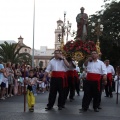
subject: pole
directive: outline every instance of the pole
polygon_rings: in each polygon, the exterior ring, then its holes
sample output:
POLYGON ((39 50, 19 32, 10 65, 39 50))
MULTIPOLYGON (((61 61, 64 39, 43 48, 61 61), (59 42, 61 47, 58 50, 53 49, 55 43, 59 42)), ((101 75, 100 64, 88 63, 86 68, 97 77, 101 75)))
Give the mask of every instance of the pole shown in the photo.
POLYGON ((35 0, 34 0, 34 4, 33 13, 33 45, 32 58, 32 69, 34 66, 34 38, 35 34, 34 36, 35 30, 35 0))
POLYGON ((116 104, 118 104, 118 94, 119 82, 119 76, 117 82, 116 80, 117 84, 117 95, 116 100, 116 104))
POLYGON ((68 25, 67 28, 67 32, 66 30, 67 34, 66 39, 66 44, 68 41, 68 31, 69 33, 68 29, 68 25))
POLYGON ((26 112, 26 84, 25 80, 26 74, 26 65, 24 61, 24 112, 26 112))

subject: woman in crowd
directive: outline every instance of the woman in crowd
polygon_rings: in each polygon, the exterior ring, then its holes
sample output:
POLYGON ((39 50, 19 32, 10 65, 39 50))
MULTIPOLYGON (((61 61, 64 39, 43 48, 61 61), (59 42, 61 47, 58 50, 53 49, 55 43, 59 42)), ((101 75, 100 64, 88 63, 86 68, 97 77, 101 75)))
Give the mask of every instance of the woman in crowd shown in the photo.
POLYGON ((21 85, 20 78, 22 75, 20 68, 20 64, 18 62, 16 65, 15 63, 15 68, 14 75, 15 81, 14 94, 17 95, 15 94, 20 95, 21 95, 21 85))
POLYGON ((9 87, 8 94, 8 98, 9 96, 12 97, 13 96, 12 91, 13 93, 14 85, 14 72, 11 67, 11 62, 7 62, 6 67, 6 71, 8 75, 8 89, 9 87))

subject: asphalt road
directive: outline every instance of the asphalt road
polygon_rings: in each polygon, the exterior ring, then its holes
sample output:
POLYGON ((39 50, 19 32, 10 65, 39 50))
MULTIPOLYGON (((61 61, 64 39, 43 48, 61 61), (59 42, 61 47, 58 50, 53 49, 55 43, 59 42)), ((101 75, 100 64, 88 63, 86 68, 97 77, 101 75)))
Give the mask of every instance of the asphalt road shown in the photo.
POLYGON ((120 94, 118 104, 116 104, 116 95, 117 94, 113 93, 113 98, 108 98, 104 97, 105 95, 105 93, 103 91, 102 98, 102 104, 101 102, 102 109, 98 112, 97 113, 93 111, 92 105, 92 101, 91 103, 88 111, 84 113, 79 113, 79 109, 81 108, 82 99, 83 95, 83 92, 81 92, 80 96, 75 95, 75 99, 72 103, 68 100, 67 99, 66 108, 62 109, 63 110, 58 110, 57 105, 57 98, 53 109, 50 111, 45 111, 45 109, 44 109, 46 106, 48 98, 48 92, 44 93, 45 94, 40 93, 36 98, 35 112, 31 113, 28 111, 27 103, 26 106, 26 112, 24 112, 24 97, 22 96, 14 96, 5 100, 0 100, 0 120, 81 120, 79 119, 84 120, 120 120, 120 94))

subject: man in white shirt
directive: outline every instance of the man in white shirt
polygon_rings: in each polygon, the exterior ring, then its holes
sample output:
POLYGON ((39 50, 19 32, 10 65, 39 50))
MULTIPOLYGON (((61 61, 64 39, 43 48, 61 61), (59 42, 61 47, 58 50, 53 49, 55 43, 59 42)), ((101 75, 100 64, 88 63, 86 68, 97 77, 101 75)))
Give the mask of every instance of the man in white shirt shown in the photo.
POLYGON ((50 61, 45 71, 44 78, 43 76, 43 81, 46 81, 46 77, 50 71, 51 72, 52 72, 51 76, 50 89, 48 101, 47 107, 44 109, 49 110, 51 110, 53 108, 56 98, 57 92, 59 93, 58 100, 58 110, 62 110, 63 103, 64 99, 64 92, 65 82, 64 77, 65 79, 66 66, 69 67, 69 63, 68 62, 63 55, 62 55, 60 50, 55 50, 54 54, 54 58, 50 61))
POLYGON ((87 111, 88 107, 89 109, 89 105, 93 97, 93 108, 95 112, 99 112, 98 110, 99 104, 100 88, 101 73, 102 75, 103 73, 103 80, 106 81, 107 79, 107 71, 104 63, 100 60, 98 60, 98 55, 96 51, 94 51, 90 54, 92 55, 86 60, 84 64, 86 67, 87 68, 86 71, 87 72, 86 81, 84 88, 84 94, 82 102, 82 109, 80 109, 80 112, 84 112, 87 111))
POLYGON ((110 66, 110 61, 109 60, 105 60, 105 64, 107 69, 107 85, 105 85, 105 90, 106 96, 104 97, 111 97, 112 98, 113 97, 112 90, 112 76, 115 75, 115 71, 113 66, 111 64, 110 66))

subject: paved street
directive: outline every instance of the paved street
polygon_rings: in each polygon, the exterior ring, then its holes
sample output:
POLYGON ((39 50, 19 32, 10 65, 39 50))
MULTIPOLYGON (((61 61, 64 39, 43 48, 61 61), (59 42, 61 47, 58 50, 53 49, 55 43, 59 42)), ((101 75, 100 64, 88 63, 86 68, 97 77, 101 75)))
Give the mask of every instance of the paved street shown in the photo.
POLYGON ((73 102, 67 101, 66 106, 67 107, 60 111, 59 111, 57 107, 57 104, 55 104, 54 109, 53 109, 50 111, 45 111, 44 107, 45 108, 46 107, 48 96, 48 92, 47 92, 43 94, 41 93, 37 95, 35 109, 34 113, 32 113, 28 112, 27 103, 26 106, 26 112, 24 112, 24 97, 22 96, 14 96, 5 100, 0 100, 0 120, 56 120, 54 119, 59 120, 97 120, 120 120, 120 95, 119 96, 119 102, 117 105, 116 102, 116 95, 114 92, 113 95, 115 97, 111 98, 107 98, 103 96, 105 96, 105 94, 103 91, 102 98, 102 110, 99 110, 101 111, 97 113, 93 111, 92 106, 92 102, 88 111, 84 113, 79 113, 79 109, 81 108, 81 105, 83 93, 81 91, 81 95, 79 96, 75 96, 75 100, 73 102))

